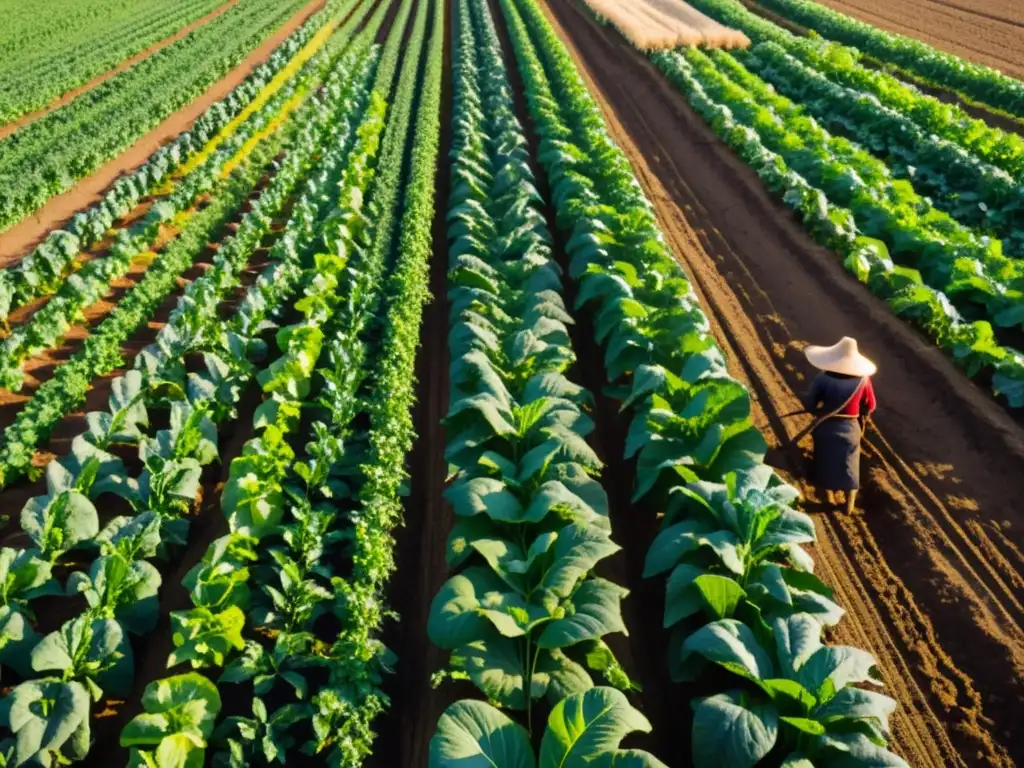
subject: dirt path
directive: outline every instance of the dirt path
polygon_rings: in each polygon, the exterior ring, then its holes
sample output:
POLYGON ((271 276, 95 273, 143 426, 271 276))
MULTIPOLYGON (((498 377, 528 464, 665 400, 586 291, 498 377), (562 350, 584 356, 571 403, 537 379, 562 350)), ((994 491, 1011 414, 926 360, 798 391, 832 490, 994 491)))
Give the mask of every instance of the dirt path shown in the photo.
POLYGON ((898 3, 887 0, 822 0, 823 4, 888 31, 916 38, 947 52, 996 68, 1009 75, 1019 78, 1024 77, 1024 4, 1010 0, 902 0, 898 3))
MULTIPOLYGON (((768 198, 756 176, 721 144, 661 75, 617 36, 598 27, 568 0, 555 0, 550 9, 600 103, 615 139, 631 159, 676 254, 701 293, 720 340, 754 395, 758 424, 775 447, 802 425, 780 418, 797 407, 809 373, 800 351, 806 343, 830 343, 843 334, 855 335, 881 366, 876 380, 882 405, 865 462, 864 515, 817 514, 819 569, 849 613, 834 640, 866 647, 876 654, 890 691, 902 704, 893 724, 896 747, 914 766, 1010 765, 1024 761, 1024 743, 1013 735, 1024 698, 1024 555, 1024 520, 1016 502, 1024 466, 1024 433, 1008 414, 962 375, 939 351, 900 320, 845 272, 837 256, 816 246, 783 209, 768 198)), ((800 461, 775 449, 768 458, 785 472, 798 475, 800 461)), ((811 488, 805 488, 810 512, 825 512, 811 488)))
POLYGON ((326 5, 326 0, 312 0, 253 51, 234 69, 189 105, 171 115, 125 150, 122 154, 79 182, 67 192, 52 198, 32 216, 26 218, 0 236, 0 267, 4 267, 15 261, 40 242, 51 230, 59 228, 76 213, 100 201, 109 186, 121 175, 133 171, 145 163, 153 152, 185 130, 213 103, 225 97, 247 77, 256 67, 265 62, 279 45, 311 16, 326 5))
POLYGON ((229 0, 208 14, 183 27, 175 33, 155 43, 138 53, 126 59, 115 67, 95 77, 86 83, 69 91, 45 107, 23 115, 15 120, 0 127, 0 140, 9 136, 22 127, 69 103, 79 96, 91 90, 160 50, 181 39, 197 28, 204 25, 226 12, 241 0, 229 0))

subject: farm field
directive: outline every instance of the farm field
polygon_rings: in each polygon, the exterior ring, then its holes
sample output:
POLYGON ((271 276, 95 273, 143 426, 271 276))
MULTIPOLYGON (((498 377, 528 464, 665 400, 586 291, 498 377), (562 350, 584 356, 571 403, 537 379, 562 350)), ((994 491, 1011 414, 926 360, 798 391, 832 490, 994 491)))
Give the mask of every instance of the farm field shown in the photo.
POLYGON ((96 3, 87 5, 73 2, 49 4, 45 15, 32 6, 6 1, 0 8, 6 23, 0 48, 5 54, 0 69, 0 124, 10 123, 24 114, 51 104, 53 100, 80 88, 87 90, 136 57, 143 58, 233 5, 219 0, 198 0, 182 4, 163 2, 96 3))
POLYGON ((1008 0, 968 0, 953 3, 936 0, 918 0, 897 4, 858 0, 826 0, 825 5, 888 31, 917 38, 965 59, 1000 69, 1006 74, 1020 78, 1024 75, 1024 57, 1020 50, 1021 31, 1024 26, 1024 8, 1008 0))
MULTIPOLYGON (((320 0, 159 3, 59 0, 65 23, 48 26, 15 8, 0 83, 0 249, 0 765, 188 768, 275 765, 451 768, 622 765, 651 768, 1012 766, 1024 763, 1024 515, 1017 504, 1024 474, 1024 151, 1024 83, 920 45, 975 39, 967 9, 939 23, 917 13, 906 45, 808 0, 656 0, 618 8, 613 22, 585 0, 320 0), (787 445, 810 421, 800 402, 813 373, 802 350, 850 334, 878 364, 879 409, 866 433, 858 509, 843 513, 807 480, 811 438, 787 445), (657 20, 653 8, 686 19, 718 48, 642 44, 629 13, 657 20)), ((827 5, 887 27, 841 0, 827 5)))

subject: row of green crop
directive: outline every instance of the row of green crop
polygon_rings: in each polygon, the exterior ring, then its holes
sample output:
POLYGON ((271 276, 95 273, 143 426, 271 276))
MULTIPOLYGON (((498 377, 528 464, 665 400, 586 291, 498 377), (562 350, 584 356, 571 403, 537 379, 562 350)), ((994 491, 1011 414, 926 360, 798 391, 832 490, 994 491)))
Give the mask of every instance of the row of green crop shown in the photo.
MULTIPOLYGON (((106 13, 93 16, 82 25, 69 25, 64 35, 51 35, 41 40, 28 28, 15 29, 16 20, 6 18, 4 47, 8 52, 0 65, 0 125, 16 119, 24 114, 46 106, 59 97, 107 71, 139 52, 173 34, 223 4, 224 0, 190 0, 184 3, 174 2, 116 3, 106 8, 106 13)), ((60 28, 59 11, 48 5, 47 13, 30 12, 30 22, 60 28)), ((5 7, 5 15, 13 11, 5 7)))
POLYGON ((842 615, 828 588, 811 574, 813 564, 801 545, 814 540, 811 518, 793 508, 797 495, 763 463, 766 444, 751 422, 749 395, 730 375, 687 280, 669 252, 627 159, 613 144, 569 54, 533 0, 502 0, 540 141, 539 160, 546 170, 560 229, 566 234, 571 277, 579 282, 577 304, 587 309, 605 356, 606 374, 632 417, 625 454, 636 459, 635 499, 665 514, 647 557, 647 576, 666 577, 665 626, 671 629, 669 671, 677 681, 696 680, 710 664, 721 670, 704 681, 731 680, 732 689, 695 700, 691 743, 695 766, 753 765, 771 753, 793 765, 906 765, 886 749, 887 720, 896 702, 863 686, 880 684, 872 657, 859 649, 823 644, 822 632, 842 615))
POLYGON ((1002 256, 1001 242, 963 227, 916 193, 910 181, 892 179, 887 167, 857 146, 831 135, 724 51, 705 54, 694 50, 654 54, 653 59, 714 130, 756 170, 768 188, 798 213, 810 233, 821 243, 841 255, 848 269, 890 303, 894 310, 924 328, 972 377, 982 371, 992 374, 994 390, 1017 408, 1024 402, 1024 361, 1017 351, 999 344, 988 320, 965 321, 957 308, 1009 328, 1021 325, 1021 262, 1002 256), (908 266, 893 264, 899 258, 908 266))
MULTIPOLYGON (((303 0, 290 0, 284 4, 270 0, 255 0, 238 5, 185 37, 64 106, 31 123, 0 142, 0 231, 5 230, 118 154, 171 113, 191 101, 242 60, 249 51, 298 10, 303 0)), ((330 15, 325 13, 319 18, 322 24, 330 15)))
MULTIPOLYGON (((58 346, 65 335, 82 318, 84 310, 108 293, 113 282, 125 274, 139 257, 153 248, 163 228, 172 224, 180 227, 200 196, 215 189, 222 176, 225 164, 236 161, 250 139, 256 140, 260 132, 271 129, 284 106, 294 98, 300 98, 319 81, 320 61, 312 61, 249 117, 200 164, 175 183, 174 188, 167 197, 151 205, 144 216, 118 232, 105 254, 89 261, 71 275, 63 279, 45 305, 13 330, 0 345, 0 387, 19 392, 23 383, 22 365, 25 360, 44 350, 58 346)), ((158 263, 160 256, 158 252, 154 257, 158 263)))
MULTIPOLYGON (((18 742, 3 747, 17 766, 34 759, 44 763, 55 758, 54 751, 66 750, 66 758, 82 759, 88 750, 88 702, 102 695, 125 695, 130 689, 133 669, 131 648, 120 624, 105 613, 117 614, 121 607, 123 627, 137 630, 143 620, 134 610, 155 615, 151 591, 160 583, 156 570, 133 563, 137 552, 148 552, 149 537, 131 527, 125 546, 132 559, 114 555, 115 541, 95 564, 97 571, 71 580, 65 587, 73 596, 81 590, 95 607, 39 640, 23 626, 23 633, 7 635, 9 658, 42 677, 17 686, 0 705, 0 713, 18 742), (46 705, 51 700, 65 703, 57 708, 46 705), (47 731, 56 731, 61 737, 45 737, 47 731)), ((47 494, 32 499, 22 511, 21 526, 46 563, 54 563, 79 546, 93 544, 123 532, 118 529, 100 532, 98 512, 88 495, 112 490, 104 480, 121 481, 120 460, 80 438, 70 457, 47 468, 47 494)), ((177 273, 168 269, 146 273, 159 280, 120 304, 108 327, 89 338, 98 340, 50 380, 59 384, 33 399, 32 405, 21 413, 34 415, 35 409, 66 396, 70 385, 85 391, 93 377, 81 368, 91 368, 109 359, 108 367, 116 367, 121 328, 138 325, 173 286, 177 273), (61 374, 70 370, 78 379, 61 374)), ((247 197, 260 174, 258 163, 231 180, 208 210, 211 215, 196 217, 197 226, 180 240, 182 248, 169 251, 164 260, 183 271, 206 241, 211 231, 247 197)), ((204 413, 175 407, 167 434, 142 442, 139 453, 153 466, 162 468, 179 432, 185 431, 190 440, 205 436, 204 413)), ((159 501, 183 514, 175 496, 195 480, 187 467, 170 466, 166 477, 156 477, 147 470, 144 484, 124 485, 124 496, 134 492, 146 506, 157 506, 159 501)), ((137 394, 129 379, 113 391, 114 404, 121 410, 123 397, 133 402, 137 394)), ((116 422, 109 424, 113 439, 129 441, 133 423, 116 422)), ((47 570, 40 589, 58 587, 47 570)), ((170 540, 176 526, 168 526, 159 541, 170 540)), ((38 568, 34 557, 18 566, 38 568)))
POLYGON ((0 271, 0 317, 5 323, 11 311, 38 297, 52 293, 63 281, 82 252, 101 240, 116 222, 135 208, 144 197, 151 193, 200 151, 257 96, 277 72, 284 68, 316 32, 318 19, 313 19, 294 33, 277 48, 266 63, 262 64, 224 99, 211 105, 195 123, 172 142, 160 148, 137 170, 118 179, 99 202, 88 209, 75 214, 66 228, 51 231, 44 240, 14 266, 0 271))
MULTIPOLYGON (((197 495, 202 468, 218 458, 216 424, 234 416, 239 396, 256 372, 251 359, 260 355, 263 325, 303 276, 299 262, 315 244, 313 221, 331 211, 327 176, 358 138, 354 123, 367 103, 376 57, 363 43, 342 57, 319 96, 299 111, 294 145, 233 236, 224 241, 211 269, 193 283, 155 342, 138 360, 137 369, 114 382, 109 411, 88 414, 89 432, 75 440, 72 456, 49 466, 50 496, 30 503, 23 514, 23 527, 39 548, 13 554, 20 567, 21 594, 8 594, 4 623, 21 631, 20 642, 3 646, 4 663, 43 672, 56 669, 61 675, 20 684, 0 706, 17 741, 3 748, 12 765, 34 758, 84 758, 89 738, 89 696, 124 695, 131 690, 132 654, 125 632, 142 635, 155 625, 160 574, 148 560, 171 557, 187 541, 188 515, 197 495), (31 599, 53 590, 50 568, 64 552, 90 544, 101 549, 89 572, 72 575, 65 590, 86 595, 88 610, 41 640, 31 637, 31 599), (270 231, 274 218, 284 211, 293 189, 318 168, 271 253, 273 262, 250 289, 228 325, 219 320, 217 306, 237 285, 251 254, 270 231), (121 496, 134 508, 135 516, 116 518, 99 532, 93 499, 107 492, 121 496), (108 449, 137 445, 143 473, 134 479, 108 449), (152 415, 169 407, 170 428, 155 430, 152 415), (205 371, 188 373, 186 360, 201 355, 205 371), (58 667, 54 648, 66 650, 69 661, 58 667), (16 715, 33 700, 33 718, 16 715), (73 707, 47 707, 48 701, 63 701, 73 707), (337 142, 338 153, 320 152, 337 142), (39 724, 56 736, 42 737, 39 724)), ((163 765, 175 754, 182 763, 190 758, 189 722, 165 714, 145 719, 140 748, 168 736, 167 745, 155 749, 153 758, 163 765)), ((143 698, 150 713, 159 699, 166 704, 181 691, 172 686, 153 686, 167 692, 143 698)), ((354 157, 342 169, 352 184, 365 174, 365 161, 354 157)), ((205 581, 199 592, 212 602, 225 582, 205 581)), ((381 124, 383 104, 377 99, 366 125, 381 124)), ((182 621, 177 628, 192 641, 197 622, 182 621)), ((210 636, 196 647, 216 653, 216 641, 210 636)), ((371 152, 375 142, 369 126, 362 139, 371 152)), ((189 647, 175 652, 189 658, 189 647)), ((204 629, 217 625, 209 618, 204 629)))
POLYGON ((442 586, 431 606, 427 631, 432 642, 451 652, 447 676, 471 680, 488 699, 456 701, 441 717, 430 747, 430 768, 452 768, 463 764, 535 766, 538 762, 531 740, 534 700, 546 699, 552 708, 540 747, 540 765, 620 764, 664 766, 650 754, 617 748, 628 732, 651 727, 615 687, 594 687, 592 672, 627 690, 632 687, 603 638, 626 631, 620 605, 628 590, 594 574, 594 566, 620 549, 611 539, 607 495, 597 479, 602 464, 585 439, 595 426, 586 413, 593 397, 565 375, 575 358, 567 330, 572 321, 563 304, 561 280, 531 172, 525 137, 517 120, 497 37, 485 0, 461 0, 455 5, 452 182, 448 209, 451 384, 445 456, 455 480, 445 492, 457 519, 448 539, 447 562, 457 572, 442 586), (494 707, 524 712, 521 725, 494 707))
MULTIPOLYGON (((213 732, 220 697, 208 708, 199 729, 227 749, 222 759, 236 765, 289 760, 289 751, 303 735, 302 752, 323 755, 334 765, 359 765, 373 747, 372 720, 388 702, 379 688, 392 657, 377 638, 384 615, 382 590, 391 571, 391 531, 396 523, 410 433, 411 371, 425 291, 424 267, 429 248, 434 158, 437 152, 442 39, 436 32, 444 11, 437 5, 418 112, 398 253, 391 276, 384 279, 398 225, 397 209, 426 35, 429 4, 419 4, 376 172, 369 165, 372 155, 356 151, 343 178, 326 180, 338 190, 319 199, 338 202, 319 227, 319 251, 304 274, 305 293, 295 306, 307 319, 278 333, 284 354, 259 377, 267 398, 254 417, 260 436, 250 441, 232 467, 222 503, 232 533, 212 545, 205 560, 186 579, 197 608, 171 617, 186 639, 169 661, 170 667, 190 657, 194 666, 222 666, 240 645, 245 609, 253 621, 243 652, 228 663, 220 682, 254 682, 253 717, 233 715, 213 732), (203 624, 209 610, 228 611, 213 654, 197 655, 187 638, 208 639, 203 624), (215 582, 227 585, 226 600, 212 608, 202 602, 215 582), (263 698, 284 691, 286 703, 270 712, 263 698), (369 199, 375 217, 359 211, 370 179, 375 179, 369 199), (334 617, 335 637, 322 638, 326 616, 334 617), (290 448, 302 436, 309 440, 301 451, 290 448), (298 420, 300 401, 312 419, 298 420)), ((373 96, 375 105, 389 89, 412 2, 404 2, 391 32, 373 96)), ((198 684, 214 699, 217 689, 206 680, 189 674, 153 684, 187 689, 198 684)), ((383 114, 358 129, 359 143, 376 153, 383 114)), ((121 742, 136 747, 145 722, 128 725, 121 742)))
MULTIPOLYGON (((49 437, 51 431, 73 408, 82 403, 94 378, 118 367, 121 363, 121 344, 148 318, 163 299, 174 289, 177 277, 190 266, 217 225, 237 209, 240 199, 225 207, 226 201, 218 202, 223 193, 214 192, 214 204, 189 221, 155 263, 151 265, 138 283, 130 289, 106 319, 97 326, 68 363, 59 367, 51 378, 41 385, 3 433, 3 443, 0 447, 0 488, 33 471, 31 463, 38 445, 49 437)), ((262 141, 278 145, 286 139, 293 123, 287 123, 283 135, 280 130, 262 141)), ((378 11, 362 37, 368 37, 383 21, 383 11, 378 11)), ((269 154, 257 144, 257 152, 267 164, 274 153, 269 154)), ((344 36, 353 30, 351 21, 337 33, 344 36)), ((217 189, 222 191, 229 181, 221 180, 217 189)), ((353 18, 356 22, 362 15, 357 13, 353 18)), ((266 165, 269 172, 274 166, 266 165)))
POLYGON ((927 82, 959 93, 968 99, 1024 119, 1024 83, 987 66, 967 61, 955 55, 943 52, 919 40, 887 32, 810 0, 759 0, 759 4, 826 37, 853 45, 884 64, 901 69, 927 82))
POLYGON ((85 399, 86 394, 95 379, 122 366, 122 344, 144 323, 176 288, 180 276, 189 269, 197 257, 235 215, 252 192, 261 175, 271 169, 272 149, 280 148, 283 137, 277 134, 258 148, 248 162, 221 183, 210 197, 209 205, 189 221, 160 257, 122 298, 102 322, 96 326, 75 353, 55 370, 51 378, 38 387, 3 433, 3 443, 0 447, 0 485, 5 486, 25 474, 34 475, 39 472, 32 467, 32 459, 39 444, 48 438, 54 426, 85 399))
POLYGON ((1024 187, 1012 176, 998 167, 979 160, 959 145, 935 135, 917 125, 912 118, 854 89, 836 84, 814 69, 804 64, 774 43, 763 43, 736 57, 751 71, 776 88, 778 92, 800 104, 804 111, 834 133, 847 137, 888 163, 894 175, 908 180, 939 209, 947 213, 962 224, 1002 241, 1004 253, 1016 259, 1024 258, 1024 187))
POLYGON ((692 0, 695 7, 723 23, 743 31, 756 43, 773 42, 785 49, 789 54, 835 83, 855 90, 912 119, 922 130, 958 145, 983 162, 1000 168, 1017 180, 1024 179, 1024 138, 1014 133, 1001 130, 971 116, 958 106, 925 94, 887 72, 862 64, 862 53, 858 49, 817 37, 800 37, 749 11, 736 0, 692 0))
MULTIPOLYGON (((140 280, 127 291, 108 315, 97 325, 66 363, 57 367, 52 376, 36 389, 3 433, 3 443, 0 447, 0 486, 5 486, 25 474, 33 475, 32 459, 38 446, 48 438, 53 427, 83 401, 94 379, 119 367, 122 362, 122 344, 142 325, 177 286, 179 277, 190 268, 199 254, 241 207, 262 175, 273 170, 272 160, 286 138, 280 131, 258 145, 242 167, 217 183, 210 193, 209 205, 188 221, 148 268, 140 280)), ((75 286, 75 275, 68 279, 75 286)))
POLYGON ((955 106, 946 105, 880 71, 869 69, 858 62, 859 51, 816 38, 802 39, 747 11, 733 0, 697 0, 700 6, 719 20, 740 27, 758 42, 748 52, 735 54, 738 59, 831 130, 851 139, 889 163, 896 175, 908 179, 939 208, 963 224, 1002 240, 1008 256, 1024 257, 1024 189, 1024 139, 972 119, 955 106))
MULTIPOLYGON (((334 744, 336 734, 314 721, 334 688, 311 686, 306 677, 317 671, 334 679, 343 662, 329 641, 317 636, 318 622, 325 614, 348 620, 337 586, 346 577, 336 563, 347 560, 346 515, 338 510, 347 501, 351 467, 342 463, 342 453, 350 451, 345 420, 353 408, 335 410, 341 402, 350 403, 359 382, 359 369, 351 370, 343 383, 352 385, 313 394, 314 377, 328 377, 342 361, 359 354, 360 333, 374 310, 372 291, 362 293, 363 301, 347 302, 348 295, 363 279, 361 252, 366 246, 368 221, 361 210, 362 194, 373 173, 370 162, 379 145, 385 104, 373 100, 348 158, 343 155, 344 144, 326 154, 340 156, 323 187, 326 199, 342 207, 322 211, 314 231, 329 250, 315 254, 311 266, 301 272, 295 306, 302 319, 276 332, 279 354, 257 377, 266 398, 252 416, 256 433, 233 462, 220 503, 230 532, 212 543, 203 560, 184 578, 194 607, 170 614, 175 648, 167 659, 168 668, 187 664, 208 674, 221 667, 220 684, 253 681, 252 717, 233 712, 213 733, 219 705, 202 712, 202 718, 153 732, 144 714, 126 726, 120 740, 135 755, 155 754, 189 726, 201 732, 200 750, 211 738, 237 766, 286 760, 295 739, 284 734, 291 725, 304 721, 303 752, 320 753, 334 744), (268 709, 264 698, 280 684, 290 695, 278 709, 268 709), (309 441, 301 451, 290 447, 304 438, 309 441), (312 414, 308 429, 302 413, 312 414)), ((195 684, 217 695, 217 688, 208 677, 188 674, 150 683, 151 687, 168 686, 174 706, 184 706, 181 690, 195 684)), ((372 91, 364 77, 363 102, 372 91)), ((149 715, 165 711, 146 708, 149 715)))
POLYGON ((751 51, 733 53, 684 50, 658 53, 650 56, 718 134, 756 170, 768 189, 793 208, 815 240, 843 256, 845 266, 900 314, 926 331, 971 377, 984 373, 1014 409, 1024 403, 1024 355, 1000 343, 992 326, 1019 327, 1024 286, 1020 260, 1003 255, 1003 235, 1012 255, 1020 246, 1018 227, 1022 197, 1018 180, 1024 158, 1024 141, 971 119, 887 75, 861 66, 857 50, 815 39, 799 38, 746 10, 733 0, 695 0, 696 5, 719 21, 739 27, 757 41, 751 51), (862 147, 828 133, 811 115, 864 143, 862 147), (803 104, 793 103, 783 93, 802 99, 803 104), (867 149, 891 163, 891 169, 867 149))

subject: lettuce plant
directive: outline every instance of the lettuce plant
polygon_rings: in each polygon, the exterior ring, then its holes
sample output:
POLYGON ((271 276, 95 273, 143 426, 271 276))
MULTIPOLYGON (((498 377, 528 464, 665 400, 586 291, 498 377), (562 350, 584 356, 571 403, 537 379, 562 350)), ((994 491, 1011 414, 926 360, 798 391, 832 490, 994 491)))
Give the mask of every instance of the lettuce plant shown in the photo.
POLYGON ((197 768, 203 764, 206 745, 213 732, 215 720, 221 708, 221 699, 216 687, 202 676, 194 672, 151 682, 146 688, 142 698, 144 712, 138 715, 125 726, 120 737, 121 746, 130 748, 128 765, 132 768, 166 768, 173 765, 182 768, 197 768))
POLYGON ((624 694, 612 688, 596 687, 582 693, 576 693, 561 700, 552 708, 538 753, 534 750, 529 733, 520 725, 488 703, 472 700, 461 700, 450 706, 440 718, 437 730, 430 743, 429 768, 452 768, 475 763, 513 768, 534 768, 538 766, 563 766, 567 768, 581 768, 588 765, 631 765, 656 767, 664 765, 641 751, 621 749, 618 744, 631 732, 650 732, 651 726, 641 713, 630 705, 624 694))
POLYGON ((459 701, 442 716, 431 744, 431 767, 475 762, 526 767, 538 764, 530 739, 533 700, 545 697, 553 707, 541 748, 540 765, 577 765, 619 762, 659 767, 661 763, 645 752, 619 750, 619 741, 632 730, 649 730, 649 724, 616 689, 595 687, 592 672, 627 690, 633 685, 603 640, 609 634, 626 632, 619 605, 628 591, 592 572, 597 564, 620 549, 611 539, 607 497, 596 477, 602 464, 585 439, 595 426, 586 412, 593 398, 565 375, 575 358, 568 330, 572 320, 562 301, 560 272, 551 255, 551 236, 536 206, 539 199, 527 161, 525 140, 515 115, 493 23, 485 3, 462 0, 457 6, 455 134, 448 215, 451 382, 445 454, 454 474, 446 495, 457 518, 448 540, 447 563, 456 570, 433 599, 427 631, 433 643, 452 651, 447 669, 439 675, 471 680, 491 702, 459 701), (525 728, 494 707, 525 711, 525 728))
MULTIPOLYGON (((560 227, 572 234, 567 245, 583 302, 591 308, 596 337, 606 350, 605 366, 613 391, 634 414, 626 452, 637 457, 636 497, 664 513, 663 526, 648 555, 647 574, 668 574, 665 624, 676 629, 669 649, 672 676, 691 681, 712 661, 737 676, 741 687, 694 701, 693 754, 694 764, 752 766, 772 752, 785 757, 785 765, 905 765, 885 748, 891 700, 855 686, 878 682, 872 656, 856 649, 822 645, 820 637, 824 623, 835 623, 841 612, 827 588, 810 573, 813 563, 800 546, 813 540, 814 524, 791 506, 796 496, 763 462, 765 444, 749 423, 749 396, 728 374, 691 290, 663 242, 652 212, 627 162, 608 137, 603 122, 567 51, 533 0, 502 0, 541 140, 540 158, 548 173, 560 227), (659 343, 657 328, 648 322, 667 309, 666 316, 681 324, 672 343, 659 343), (731 435, 749 434, 737 452, 728 451, 731 435)), ((813 210, 822 236, 836 242, 857 243, 849 212, 829 208, 825 196, 794 176, 724 110, 713 111, 717 130, 748 150, 770 177, 791 190, 795 203, 813 210)), ((704 91, 694 87, 694 98, 705 98, 704 91)))

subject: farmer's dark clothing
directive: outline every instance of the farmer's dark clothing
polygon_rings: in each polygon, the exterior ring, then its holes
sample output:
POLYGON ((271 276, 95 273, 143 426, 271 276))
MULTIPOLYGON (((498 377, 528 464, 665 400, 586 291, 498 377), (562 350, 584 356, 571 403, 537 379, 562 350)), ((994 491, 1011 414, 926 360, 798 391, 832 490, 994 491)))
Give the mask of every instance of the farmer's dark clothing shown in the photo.
POLYGON ((813 471, 815 484, 823 490, 846 491, 859 489, 860 447, 862 428, 858 417, 872 413, 876 406, 875 395, 870 380, 827 372, 822 372, 814 379, 804 402, 807 409, 818 418, 838 409, 849 400, 841 412, 818 425, 813 431, 814 449, 813 471), (853 395, 863 380, 863 386, 853 395))

